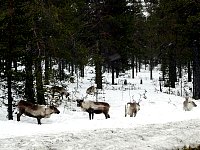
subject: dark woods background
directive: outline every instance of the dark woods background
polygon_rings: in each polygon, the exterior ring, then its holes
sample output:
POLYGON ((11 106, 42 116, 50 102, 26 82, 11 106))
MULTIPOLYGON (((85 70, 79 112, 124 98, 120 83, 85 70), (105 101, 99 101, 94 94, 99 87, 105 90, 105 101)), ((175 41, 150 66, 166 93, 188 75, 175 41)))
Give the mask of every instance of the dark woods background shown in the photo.
MULTIPOLYGON (((193 82, 193 97, 200 100, 200 2, 197 0, 144 0, 144 2, 140 0, 71 0, 33 0, 29 1, 19 0, 0 0, 0 69, 1 83, 6 80, 6 85, 2 84, 1 88, 7 91, 6 97, 8 106, 8 118, 12 120, 12 104, 13 100, 12 91, 14 90, 21 94, 29 101, 41 104, 45 104, 44 90, 43 86, 51 83, 56 80, 62 81, 68 79, 79 72, 79 76, 84 77, 84 66, 89 64, 95 66, 96 74, 95 80, 98 89, 102 89, 102 75, 105 70, 112 72, 112 84, 114 84, 114 78, 118 77, 119 73, 131 68, 138 72, 142 63, 150 69, 150 78, 153 79, 152 70, 157 64, 161 64, 162 75, 161 80, 165 80, 168 87, 175 88, 175 82, 182 77, 182 70, 185 69, 188 74, 188 82, 193 82), (53 64, 58 64, 58 71, 52 68, 53 64), (68 70, 71 74, 65 74, 64 69, 68 70)), ((133 71, 132 78, 134 78, 135 72, 133 71)))

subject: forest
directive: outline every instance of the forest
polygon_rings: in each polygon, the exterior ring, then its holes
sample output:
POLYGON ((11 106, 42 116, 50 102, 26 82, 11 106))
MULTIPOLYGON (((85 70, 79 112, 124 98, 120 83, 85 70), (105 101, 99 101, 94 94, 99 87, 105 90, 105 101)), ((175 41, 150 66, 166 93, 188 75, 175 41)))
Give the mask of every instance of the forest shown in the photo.
POLYGON ((69 80, 73 82, 74 76, 79 76, 84 77, 84 66, 88 65, 95 66, 95 82, 97 85, 97 89, 102 89, 102 76, 103 72, 108 71, 112 72, 112 84, 115 84, 113 79, 118 77, 119 73, 131 68, 137 71, 132 73, 132 78, 134 78, 136 73, 140 71, 141 63, 150 66, 150 78, 153 79, 152 72, 154 66, 161 64, 162 75, 159 80, 165 81, 165 85, 174 88, 176 83, 182 76, 182 68, 188 72, 188 82, 193 82, 193 99, 200 99, 200 2, 196 0, 100 0, 34 0, 30 1, 18 0, 0 0, 0 63, 1 89, 6 81, 5 89, 9 115, 7 119, 12 120, 13 89, 20 93, 29 101, 40 104, 45 104, 44 86, 55 82, 56 81, 69 80), (58 64, 58 70, 51 67, 55 64, 58 64), (71 74, 65 74, 64 69, 68 70, 71 74))

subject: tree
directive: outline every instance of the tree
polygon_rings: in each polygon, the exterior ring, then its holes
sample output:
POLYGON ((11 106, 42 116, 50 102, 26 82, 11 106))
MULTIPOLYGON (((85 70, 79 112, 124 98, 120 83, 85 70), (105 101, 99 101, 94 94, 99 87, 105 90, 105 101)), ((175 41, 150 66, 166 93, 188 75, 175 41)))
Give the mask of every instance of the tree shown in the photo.
MULTIPOLYGON (((88 46, 91 52, 91 56, 93 61, 96 66, 96 69, 101 69, 96 72, 96 82, 98 79, 97 86, 98 88, 102 88, 102 84, 101 82, 102 78, 100 73, 102 73, 101 66, 107 64, 105 65, 111 66, 113 71, 115 70, 117 74, 122 69, 128 68, 128 56, 132 47, 130 49, 130 43, 128 39, 128 35, 130 35, 130 31, 133 26, 132 18, 134 18, 132 12, 136 8, 133 9, 128 6, 128 3, 133 3, 131 0, 130 2, 123 0, 114 0, 110 1, 89 1, 88 4, 89 8, 88 9, 89 17, 87 21, 90 29, 87 29, 88 33, 88 46), (114 62, 110 62, 110 58, 115 55, 122 56, 120 60, 114 62)), ((135 5, 135 0, 134 3, 135 5)))
POLYGON ((193 51, 193 88, 193 98, 196 99, 200 99, 200 90, 199 92, 200 86, 200 49, 200 32, 199 34, 200 28, 200 3, 197 1, 191 1, 189 4, 188 2, 186 8, 187 14, 187 32, 190 42, 189 42, 191 47, 193 51))
POLYGON ((14 46, 14 35, 15 37, 14 28, 14 24, 13 20, 14 14, 14 2, 13 0, 9 0, 8 11, 9 15, 8 30, 8 51, 6 59, 6 65, 7 63, 6 68, 7 81, 8 91, 8 118, 9 120, 13 120, 12 109, 12 103, 13 101, 11 89, 12 87, 12 73, 11 66, 12 60, 11 62, 12 58, 12 54, 11 53, 13 52, 14 46))

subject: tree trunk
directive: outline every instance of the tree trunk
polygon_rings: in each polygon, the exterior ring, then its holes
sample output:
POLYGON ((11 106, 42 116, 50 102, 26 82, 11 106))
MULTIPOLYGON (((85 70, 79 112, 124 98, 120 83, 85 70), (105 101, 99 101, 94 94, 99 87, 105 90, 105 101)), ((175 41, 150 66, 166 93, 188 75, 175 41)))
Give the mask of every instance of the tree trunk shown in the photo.
POLYGON ((150 68, 149 66, 150 72, 150 80, 153 80, 153 71, 152 73, 153 69, 153 61, 151 57, 150 62, 150 68))
POLYGON ((84 77, 84 65, 80 65, 80 77, 84 77))
POLYGON ((35 103, 35 101, 34 96, 35 98, 34 92, 33 77, 33 73, 32 69, 33 61, 31 49, 31 47, 28 47, 28 49, 27 53, 25 57, 25 62, 26 60, 25 65, 26 76, 25 83, 25 97, 27 100, 28 101, 33 102, 31 103, 35 103))
POLYGON ((42 70, 41 63, 41 59, 39 56, 35 61, 35 71, 36 83, 37 99, 38 104, 44 104, 44 105, 46 104, 44 96, 44 92, 42 78, 42 70))
POLYGON ((115 84, 114 79, 114 62, 111 62, 112 75, 112 85, 114 85, 115 84))
POLYGON ((13 101, 11 87, 12 89, 12 71, 11 67, 12 63, 12 56, 11 52, 12 54, 14 47, 14 35, 13 22, 14 8, 13 4, 14 2, 13 0, 9 0, 9 15, 10 19, 9 17, 8 32, 9 36, 8 43, 8 50, 6 64, 6 71, 7 79, 8 95, 8 118, 9 120, 13 120, 12 107, 12 103, 13 101))
POLYGON ((70 72, 73 77, 74 75, 74 69, 75 71, 74 66, 74 61, 72 61, 71 64, 71 68, 70 72))
POLYGON ((137 77, 138 69, 138 60, 136 56, 136 75, 137 77))
POLYGON ((139 62, 138 60, 139 66, 139 72, 141 72, 141 59, 139 57, 139 62))
POLYGON ((145 56, 144 60, 145 58, 144 63, 145 61, 145 71, 147 67, 147 60, 145 56))
POLYGON ((174 52, 171 52, 175 49, 174 48, 170 50, 170 55, 169 53, 170 58, 169 59, 169 75, 170 87, 175 88, 175 82, 177 81, 176 76, 176 61, 174 60, 176 60, 174 52))
POLYGON ((50 75, 50 68, 49 70, 50 62, 49 64, 50 60, 48 56, 48 52, 46 50, 45 56, 46 54, 45 59, 45 76, 44 83, 45 85, 49 85, 50 75))
POLYGON ((59 77, 60 81, 64 80, 64 60, 63 59, 59 59, 59 77))
POLYGON ((171 64, 173 66, 169 66, 169 77, 170 87, 175 88, 175 81, 176 83, 175 76, 176 76, 174 64, 173 65, 171 64))
POLYGON ((135 76, 134 71, 134 55, 131 60, 132 73, 132 78, 134 79, 135 76))
POLYGON ((179 74, 179 78, 182 78, 182 67, 180 62, 179 61, 180 64, 178 66, 179 74))
POLYGON ((118 64, 119 62, 117 60, 117 65, 115 66, 116 72, 116 78, 120 77, 119 76, 119 65, 118 64))
POLYGON ((193 98, 197 100, 198 99, 200 99, 200 89, 199 91, 200 87, 200 54, 199 50, 200 50, 197 44, 195 42, 194 47, 194 51, 193 66, 193 98))
POLYGON ((66 79, 65 78, 65 74, 64 70, 66 67, 66 61, 63 59, 61 60, 62 64, 62 80, 66 79))
POLYGON ((164 58, 162 58, 161 70, 162 72, 162 79, 165 80, 166 70, 167 66, 166 65, 166 59, 164 58))
POLYGON ((191 68, 191 64, 189 60, 188 63, 188 82, 192 82, 192 77, 191 68))
POLYGON ((102 77, 101 64, 97 62, 95 65, 96 76, 95 81, 97 82, 95 82, 97 85, 97 89, 102 89, 102 77))
POLYGON ((8 118, 9 120, 13 120, 12 107, 12 101, 13 101, 11 89, 12 87, 12 77, 11 62, 11 57, 7 59, 7 65, 6 69, 7 75, 7 80, 8 94, 8 118))
POLYGON ((96 57, 94 61, 95 61, 95 69, 96 73, 95 82, 97 85, 97 89, 102 89, 102 70, 101 69, 102 65, 101 52, 99 44, 99 41, 97 41, 96 44, 96 49, 97 47, 96 53, 96 57))

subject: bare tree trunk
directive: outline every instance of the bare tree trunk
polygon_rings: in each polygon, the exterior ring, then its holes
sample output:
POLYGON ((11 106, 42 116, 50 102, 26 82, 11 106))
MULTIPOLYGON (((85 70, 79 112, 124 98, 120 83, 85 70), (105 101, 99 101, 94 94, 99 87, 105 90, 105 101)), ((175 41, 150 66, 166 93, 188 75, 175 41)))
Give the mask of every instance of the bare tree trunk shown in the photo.
POLYGON ((189 60, 188 63, 188 82, 192 82, 192 77, 191 68, 191 64, 189 60))
POLYGON ((119 62, 117 60, 117 65, 115 66, 116 72, 116 78, 120 77, 119 76, 119 68, 118 64, 119 62))
POLYGON ((48 51, 46 51, 45 56, 45 76, 44 83, 45 85, 49 85, 50 75, 50 68, 49 70, 50 62, 49 64, 50 60, 48 56, 48 51))
POLYGON ((95 82, 97 85, 97 89, 102 89, 102 73, 101 66, 102 68, 101 57, 100 59, 101 55, 100 57, 101 53, 99 47, 99 43, 97 40, 97 56, 95 60, 95 67, 96 75, 95 82))
POLYGON ((6 71, 7 79, 8 95, 8 118, 9 120, 13 120, 12 107, 12 103, 13 101, 11 87, 12 89, 12 72, 11 68, 12 60, 12 56, 11 52, 12 54, 14 47, 14 35, 13 22, 14 8, 13 4, 14 2, 13 0, 9 0, 9 18, 10 16, 9 20, 8 29, 9 27, 8 33, 9 33, 8 50, 6 64, 6 71))
POLYGON ((176 71, 176 62, 175 53, 174 52, 175 48, 174 47, 170 49, 169 56, 170 57, 169 60, 169 75, 170 87, 175 88, 175 83, 177 80, 176 74, 177 76, 176 71))
POLYGON ((166 59, 164 58, 162 58, 162 63, 161 67, 162 75, 163 80, 165 80, 166 70, 167 66, 166 63, 166 59))
POLYGON ((97 89, 102 89, 102 77, 101 64, 100 63, 96 63, 95 67, 96 73, 96 79, 95 80, 97 85, 97 89))
POLYGON ((112 85, 114 85, 115 84, 114 79, 114 62, 111 62, 112 75, 112 85))
POLYGON ((151 57, 150 62, 150 69, 149 67, 150 71, 150 80, 153 80, 153 71, 152 73, 153 69, 153 61, 151 57))
POLYGON ((35 95, 34 90, 33 79, 34 81, 33 77, 32 64, 33 66, 32 50, 30 45, 29 47, 28 45, 26 54, 25 58, 25 62, 26 60, 25 65, 26 76, 25 83, 25 98, 29 101, 33 103, 35 103, 35 98, 34 100, 35 95))
POLYGON ((64 76, 63 63, 63 59, 59 59, 59 65, 58 63, 59 67, 59 77, 60 81, 64 80, 64 76))
POLYGON ((139 67, 139 72, 141 72, 141 59, 139 58, 138 64, 139 62, 139 66, 138 69, 139 67))
POLYGON ((147 61, 146 56, 144 62, 145 60, 145 71, 147 67, 147 61))
POLYGON ((170 63, 169 70, 169 75, 170 87, 175 88, 176 76, 176 70, 175 72, 176 68, 174 63, 173 61, 171 65, 170 63))
POLYGON ((197 44, 198 43, 194 43, 194 53, 193 68, 193 98, 197 100, 198 99, 200 99, 200 89, 199 91, 200 87, 200 54, 199 50, 200 50, 197 44))
POLYGON ((70 72, 72 76, 74 76, 74 72, 75 68, 74 65, 74 61, 72 61, 71 64, 71 68, 70 72))
POLYGON ((84 65, 80 65, 80 77, 84 77, 84 65))
POLYGON ((132 78, 134 79, 135 75, 134 72, 134 67, 135 69, 134 64, 135 59, 134 61, 134 55, 131 60, 132 73, 132 78))
POLYGON ((38 104, 46 104, 44 96, 44 92, 42 78, 42 70, 41 63, 41 59, 39 56, 35 61, 35 70, 36 84, 37 96, 37 100, 38 104))
POLYGON ((137 77, 138 69, 138 58, 136 56, 136 75, 137 77))
MULTIPOLYGON (((37 50, 36 49, 37 53, 37 57, 35 59, 35 71, 36 83, 37 99, 38 104, 46 104, 44 96, 43 82, 42 77, 42 73, 41 58, 41 51, 39 42, 37 40, 36 44, 37 50)), ((34 35, 36 39, 38 39, 36 29, 36 27, 34 27, 34 35)))
POLYGON ((182 67, 180 61, 178 66, 179 74, 179 78, 182 78, 182 67))

